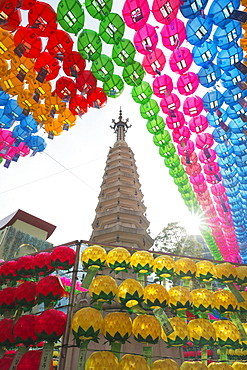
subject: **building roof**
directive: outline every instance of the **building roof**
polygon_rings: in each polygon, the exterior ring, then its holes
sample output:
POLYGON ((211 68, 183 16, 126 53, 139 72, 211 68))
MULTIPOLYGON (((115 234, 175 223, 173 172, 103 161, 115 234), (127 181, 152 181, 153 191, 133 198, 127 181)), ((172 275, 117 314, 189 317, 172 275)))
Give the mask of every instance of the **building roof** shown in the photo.
POLYGON ((56 226, 49 223, 45 221, 30 214, 19 209, 18 210, 14 212, 0 221, 0 230, 4 229, 5 227, 13 225, 15 221, 19 220, 24 222, 35 227, 45 231, 47 232, 47 239, 50 237, 56 228, 56 226))

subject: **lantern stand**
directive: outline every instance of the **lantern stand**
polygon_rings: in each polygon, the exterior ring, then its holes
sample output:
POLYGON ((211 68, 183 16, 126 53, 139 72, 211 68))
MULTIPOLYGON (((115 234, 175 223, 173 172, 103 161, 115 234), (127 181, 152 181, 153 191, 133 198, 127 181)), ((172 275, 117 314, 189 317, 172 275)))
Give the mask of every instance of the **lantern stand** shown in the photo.
POLYGON ((62 341, 62 345, 60 358, 59 365, 59 370, 65 370, 66 357, 67 353, 67 348, 69 339, 70 329, 72 317, 72 312, 74 304, 74 299, 75 287, 77 278, 77 274, 79 263, 80 254, 80 250, 82 243, 82 241, 76 241, 76 252, 75 263, 72 275, 71 284, 71 289, 69 297, 69 301, 68 308, 67 317, 65 330, 62 341))

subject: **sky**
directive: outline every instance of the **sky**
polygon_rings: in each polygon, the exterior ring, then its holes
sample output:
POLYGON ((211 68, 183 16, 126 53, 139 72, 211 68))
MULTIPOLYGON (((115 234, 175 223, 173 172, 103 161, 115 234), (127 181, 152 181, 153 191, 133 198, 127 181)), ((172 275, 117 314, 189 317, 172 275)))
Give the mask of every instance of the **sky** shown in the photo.
MULTIPOLYGON (((192 218, 179 193, 159 152, 158 147, 153 144, 153 135, 148 132, 146 128, 147 121, 140 116, 140 105, 134 102, 131 95, 132 87, 125 84, 125 89, 122 95, 116 99, 108 98, 107 104, 103 109, 90 108, 82 118, 78 118, 75 126, 56 137, 52 140, 47 138, 47 134, 41 129, 38 134, 46 138, 47 146, 44 152, 38 153, 33 157, 20 158, 18 162, 13 162, 8 169, 0 165, 0 220, 18 209, 20 209, 57 226, 49 241, 57 246, 75 240, 89 240, 92 230, 92 223, 94 219, 109 147, 114 145, 116 136, 110 127, 113 119, 118 120, 120 106, 122 110, 123 119, 129 118, 129 122, 132 126, 127 132, 126 141, 134 152, 145 205, 147 209, 147 217, 150 222, 150 234, 153 238, 170 222, 178 221, 192 233, 197 233, 195 226, 196 220, 192 218)), ((85 28, 97 30, 99 23, 86 14, 85 28)), ((124 1, 116 0, 112 11, 121 15, 121 11, 124 1)), ((127 28, 123 37, 133 40, 133 32, 127 28)), ((152 77, 145 75, 144 80, 152 83, 152 77)), ((56 8, 58 1, 49 1, 49 4, 56 8)), ((139 54, 135 59, 141 61, 143 56, 139 54)), ((107 47, 104 53, 110 55, 107 47)), ((159 31, 163 28, 160 23, 159 31)), ((115 73, 119 74, 116 67, 115 73)), ((87 70, 91 64, 87 64, 87 70)))

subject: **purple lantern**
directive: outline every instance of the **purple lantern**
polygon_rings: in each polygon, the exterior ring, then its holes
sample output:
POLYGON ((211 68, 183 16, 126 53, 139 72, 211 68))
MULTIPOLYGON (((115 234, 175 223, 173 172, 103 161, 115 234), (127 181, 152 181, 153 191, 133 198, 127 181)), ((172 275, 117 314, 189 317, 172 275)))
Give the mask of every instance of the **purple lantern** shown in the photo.
POLYGON ((178 47, 182 45, 183 42, 186 38, 186 32, 185 27, 183 22, 177 18, 176 18, 169 24, 164 25, 161 31, 162 42, 165 47, 173 51, 174 50, 178 47))
POLYGON ((161 98, 162 98, 171 94, 171 92, 173 89, 173 83, 171 77, 165 74, 164 75, 158 76, 154 79, 153 84, 153 91, 155 95, 161 98))
POLYGON ((203 103, 201 98, 197 96, 193 96, 191 97, 187 97, 184 102, 183 105, 183 110, 185 115, 188 115, 192 117, 195 116, 199 115, 202 112, 203 108, 203 103))
POLYGON ((208 121, 206 117, 202 115, 198 115, 200 116, 193 117, 189 122, 189 127, 192 132, 199 133, 203 132, 208 126, 208 121))
POLYGON ((178 110, 180 106, 180 100, 177 95, 172 93, 172 94, 163 98, 162 99, 160 102, 160 106, 163 112, 167 114, 170 114, 172 110, 173 111, 178 110))
POLYGON ((180 47, 180 48, 174 50, 170 57, 169 62, 171 70, 174 72, 182 75, 183 74, 189 69, 192 63, 193 59, 192 55, 189 49, 184 47, 180 47))
POLYGON ((136 31, 145 25, 149 17, 150 13, 149 5, 147 0, 126 0, 123 7, 122 12, 123 17, 126 24, 129 27, 136 30, 136 31))
POLYGON ((166 61, 166 59, 164 54, 163 51, 157 48, 155 50, 147 55, 144 56, 142 63, 142 65, 148 74, 155 75, 159 74, 160 76, 162 69, 163 71, 166 61))
POLYGON ((189 72, 185 74, 180 76, 178 79, 177 83, 177 87, 180 94, 188 96, 195 92, 199 84, 199 80, 197 75, 193 72, 189 72))
POLYGON ((138 52, 145 55, 149 54, 154 51, 157 45, 158 41, 158 36, 155 27, 152 26, 148 24, 147 24, 137 31, 136 32, 134 36, 134 44, 138 52))
POLYGON ((154 0, 152 7, 152 11, 155 18, 158 22, 164 24, 168 24, 170 23, 175 19, 179 9, 180 5, 180 0, 154 0))

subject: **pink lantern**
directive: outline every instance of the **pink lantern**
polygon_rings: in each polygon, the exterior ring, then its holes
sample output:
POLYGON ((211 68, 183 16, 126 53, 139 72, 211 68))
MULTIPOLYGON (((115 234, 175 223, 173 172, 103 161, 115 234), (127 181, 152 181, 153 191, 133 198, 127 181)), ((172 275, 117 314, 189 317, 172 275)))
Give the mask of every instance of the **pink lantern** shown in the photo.
POLYGON ((127 26, 133 29, 137 30, 144 26, 146 23, 148 19, 150 14, 150 10, 149 5, 147 0, 126 0, 123 7, 122 12, 123 17, 125 22, 127 26))
MULTIPOLYGON (((194 185, 200 185, 204 183, 205 183, 205 179, 203 174, 201 173, 196 176, 194 176, 190 178, 190 182, 194 185)), ((207 190, 206 188, 205 192, 207 190)))
MULTIPOLYGON (((194 184, 193 186, 194 192, 198 193, 202 193, 206 191, 207 190, 207 186, 205 181, 201 184, 194 184)), ((191 180, 193 177, 193 175, 190 179, 190 182, 192 182, 191 180)))
POLYGON ((184 47, 180 47, 180 48, 174 50, 170 57, 169 61, 170 67, 172 71, 181 75, 187 71, 190 67, 192 63, 193 59, 192 55, 189 49, 184 47))
POLYGON ((211 191, 213 195, 217 196, 221 195, 225 193, 225 189, 223 185, 222 184, 218 184, 216 185, 215 185, 211 187, 211 191))
POLYGON ((135 33, 133 41, 137 51, 145 55, 149 54, 154 51, 158 42, 158 36, 154 26, 147 24, 140 29, 135 33))
POLYGON ((183 113, 179 112, 180 111, 175 111, 173 115, 171 116, 167 116, 166 121, 166 125, 167 123, 168 128, 172 129, 179 128, 183 127, 185 123, 185 119, 183 113))
POLYGON ((163 112, 167 114, 168 114, 172 111, 175 111, 179 109, 180 107, 180 100, 177 95, 172 93, 172 94, 163 98, 162 99, 160 102, 160 106, 163 112))
POLYGON ((203 132, 208 126, 208 121, 206 117, 202 115, 198 115, 200 116, 193 117, 189 122, 189 127, 192 132, 199 133, 203 132))
POLYGON ((206 177, 206 181, 211 184, 218 184, 222 179, 221 175, 220 174, 219 172, 216 177, 216 175, 207 175, 206 177))
POLYGON ((178 151, 179 155, 181 155, 186 156, 187 154, 191 155, 190 154, 195 151, 193 150, 195 149, 193 141, 189 140, 188 140, 185 145, 186 146, 183 146, 179 143, 177 146, 178 151))
POLYGON ((168 24, 172 22, 176 16, 178 12, 180 5, 180 0, 154 0, 152 7, 152 11, 155 18, 158 22, 164 24, 168 24))
POLYGON ((153 91, 155 95, 161 98, 162 98, 171 94, 171 92, 173 89, 173 83, 171 77, 165 74, 164 75, 158 76, 154 79, 153 84, 153 91))
POLYGON ((212 149, 208 149, 207 154, 208 154, 207 156, 204 150, 201 150, 199 153, 199 159, 201 163, 209 163, 213 162, 216 158, 216 154, 215 150, 212 149))
POLYGON ((191 97, 187 97, 184 102, 183 105, 183 110, 185 115, 188 115, 192 117, 197 115, 201 113, 203 109, 203 103, 201 98, 197 96, 193 96, 191 97))
POLYGON ((214 143, 214 139, 212 135, 209 133, 201 133, 197 135, 196 140, 196 147, 199 149, 207 149, 211 147, 214 143))
POLYGON ((15 141, 15 138, 12 137, 12 132, 8 130, 0 129, 0 149, 1 149, 6 146, 10 146, 9 147, 13 145, 15 141))
POLYGON ((194 93, 197 89, 199 84, 199 80, 197 75, 193 72, 189 72, 179 77, 177 83, 177 87, 180 94, 185 95, 190 95, 194 93))
POLYGON ((163 51, 157 48, 154 51, 147 55, 143 57, 142 65, 146 71, 148 73, 152 75, 161 74, 161 72, 164 68, 166 61, 165 55, 164 55, 163 51))
POLYGON ((202 169, 200 164, 198 163, 195 164, 187 165, 185 170, 188 175, 193 177, 196 176, 201 173, 202 169))
POLYGON ((173 130, 172 135, 174 142, 179 143, 181 143, 182 147, 184 144, 184 147, 186 143, 189 139, 191 135, 190 131, 189 131, 188 127, 184 126, 180 128, 178 128, 173 130))
POLYGON ((214 175, 219 172, 219 166, 217 162, 213 162, 209 164, 206 164, 203 166, 205 174, 210 175, 214 175))
POLYGON ((197 163, 198 158, 196 153, 194 152, 192 152, 192 153, 185 157, 183 155, 181 158, 181 163, 185 166, 189 164, 193 164, 197 163))
POLYGON ((186 32, 185 27, 183 22, 177 18, 175 18, 171 23, 164 25, 161 31, 162 42, 165 47, 173 51, 174 50, 178 47, 182 45, 183 42, 186 38, 186 32))

